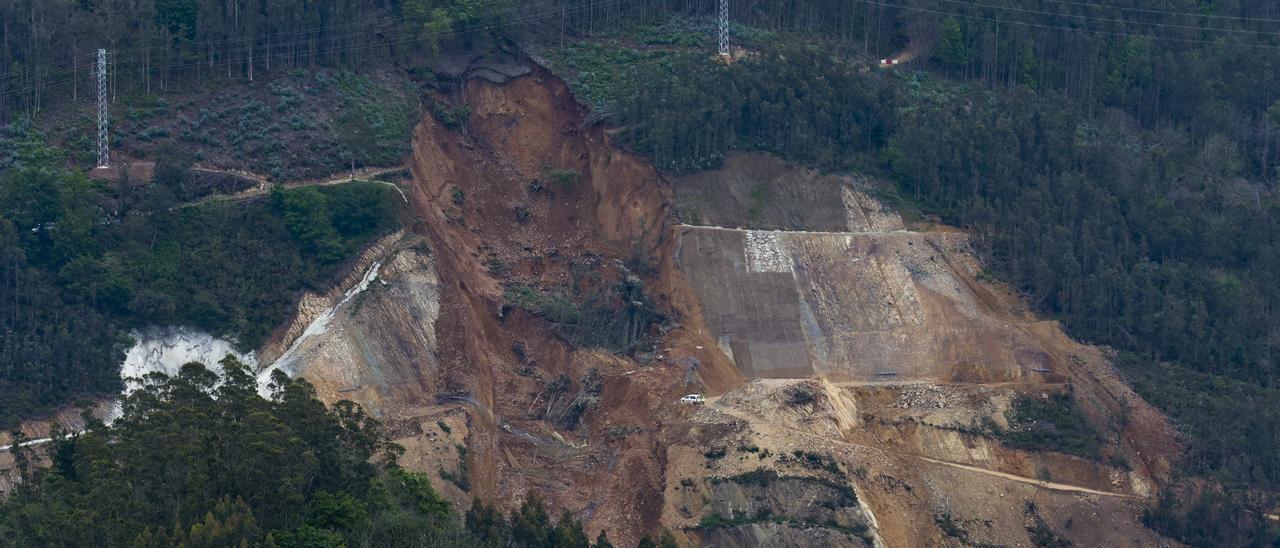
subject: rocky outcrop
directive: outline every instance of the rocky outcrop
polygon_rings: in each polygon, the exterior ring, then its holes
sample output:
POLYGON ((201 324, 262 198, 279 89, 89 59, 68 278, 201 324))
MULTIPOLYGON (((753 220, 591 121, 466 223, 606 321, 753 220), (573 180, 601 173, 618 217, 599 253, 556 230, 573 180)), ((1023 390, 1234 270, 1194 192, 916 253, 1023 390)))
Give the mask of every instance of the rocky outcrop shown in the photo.
POLYGON ((391 248, 401 241, 406 235, 405 231, 401 230, 382 237, 366 247, 361 253, 346 269, 346 275, 328 291, 322 294, 308 292, 302 295, 293 318, 288 324, 279 328, 258 352, 261 362, 269 364, 274 362, 285 353, 312 323, 341 300, 345 292, 360 283, 361 279, 375 262, 385 258, 391 248))
POLYGON ((457 96, 440 96, 437 102, 464 101, 470 112, 465 128, 450 128, 429 115, 417 127, 410 164, 414 184, 406 191, 422 244, 395 244, 376 256, 381 269, 368 290, 334 312, 322 333, 301 337, 320 314, 305 311, 268 354, 283 355, 288 369, 310 380, 324 400, 352 399, 383 419, 394 440, 406 448, 401 464, 431 474, 438 490, 463 506, 477 496, 508 510, 536 493, 557 513, 567 511, 584 521, 593 537, 602 528, 621 546, 661 527, 662 442, 681 393, 725 389, 741 379, 707 336, 688 285, 674 267, 669 188, 649 164, 612 147, 604 130, 583 125, 585 114, 563 83, 537 68, 529 76, 506 70, 504 85, 485 78, 466 80, 457 96), (508 296, 511 287, 527 288, 531 295, 565 295, 587 306, 612 306, 572 295, 610 294, 619 283, 631 288, 623 308, 642 305, 652 322, 626 326, 635 341, 615 353, 569 344, 565 334, 538 312, 513 305, 508 296), (303 340, 291 349, 282 341, 303 340))
POLYGON ((131 333, 135 343, 127 353, 120 374, 126 385, 126 390, 135 386, 146 374, 161 373, 170 377, 176 377, 183 365, 194 362, 203 364, 215 371, 221 371, 220 361, 229 354, 256 371, 258 363, 254 352, 243 353, 238 351, 234 343, 191 328, 179 327, 153 327, 131 333))
POLYGON ((353 287, 364 289, 349 294, 340 304, 317 315, 310 328, 305 330, 273 366, 293 375, 305 378, 315 386, 319 397, 326 401, 350 400, 360 404, 374 416, 386 420, 412 416, 417 407, 430 403, 439 374, 436 358, 436 323, 439 313, 440 291, 431 254, 424 242, 411 240, 384 251, 365 273, 367 282, 353 287))

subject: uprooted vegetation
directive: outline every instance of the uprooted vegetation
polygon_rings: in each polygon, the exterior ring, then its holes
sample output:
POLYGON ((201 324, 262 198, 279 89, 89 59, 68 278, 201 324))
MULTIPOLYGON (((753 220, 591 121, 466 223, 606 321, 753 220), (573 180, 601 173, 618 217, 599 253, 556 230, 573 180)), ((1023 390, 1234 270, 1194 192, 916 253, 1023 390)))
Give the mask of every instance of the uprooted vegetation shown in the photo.
POLYGON ((798 385, 792 389, 791 388, 787 401, 788 406, 799 407, 811 404, 816 400, 814 393, 808 386, 802 385, 798 385))
POLYGON ((801 450, 794 450, 791 456, 784 455, 779 458, 784 462, 793 461, 805 467, 816 470, 824 470, 838 477, 842 477, 846 475, 834 458, 827 454, 801 450))
POLYGON ((998 548, 1000 545, 981 542, 973 540, 965 522, 956 518, 949 512, 942 512, 934 515, 934 522, 946 537, 955 539, 963 546, 975 548, 998 548))
POLYGON ((455 446, 458 457, 458 466, 456 470, 452 471, 443 469, 439 470, 441 478, 452 483, 457 487, 464 492, 470 492, 471 487, 470 482, 470 471, 468 461, 468 451, 465 445, 459 444, 455 446))
POLYGON ((536 397, 534 402, 535 412, 530 418, 545 420, 564 430, 573 430, 577 428, 585 414, 598 403, 603 389, 603 379, 598 369, 592 367, 578 383, 578 391, 573 391, 573 382, 568 375, 561 375, 550 381, 536 397), (545 406, 536 405, 544 398, 546 402, 545 406))
POLYGON ((618 354, 626 354, 641 348, 652 341, 652 327, 663 320, 663 316, 654 306, 644 291, 643 284, 638 277, 627 275, 620 281, 595 290, 585 290, 577 283, 572 290, 549 291, 529 284, 511 283, 506 288, 503 296, 510 306, 524 310, 549 322, 555 333, 574 347, 603 349, 618 354))
POLYGON ((764 488, 768 488, 778 482, 794 482, 819 486, 826 490, 828 496, 821 501, 812 503, 820 507, 831 508, 851 507, 858 504, 858 500, 855 490, 844 482, 839 482, 820 477, 780 475, 777 471, 763 468, 758 468, 751 471, 729 477, 714 477, 709 480, 714 484, 727 483, 764 488))
POLYGON ((1025 516, 1031 521, 1025 527, 1032 542, 1035 546, 1042 548, 1066 548, 1072 546, 1072 541, 1063 538, 1051 528, 1040 514, 1037 505, 1032 501, 1027 501, 1024 510, 1025 516))

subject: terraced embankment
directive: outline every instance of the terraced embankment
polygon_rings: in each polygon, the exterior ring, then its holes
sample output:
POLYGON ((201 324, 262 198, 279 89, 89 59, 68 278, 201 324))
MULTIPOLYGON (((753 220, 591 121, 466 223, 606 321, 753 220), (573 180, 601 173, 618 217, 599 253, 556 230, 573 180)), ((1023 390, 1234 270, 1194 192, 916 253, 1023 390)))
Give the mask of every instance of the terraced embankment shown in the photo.
MULTIPOLYGON (((343 313, 297 357, 296 368, 328 398, 353 398, 385 418, 395 439, 407 448, 402 463, 431 473, 441 491, 460 504, 477 495, 508 510, 535 493, 556 512, 568 511, 623 545, 664 526, 685 541, 714 545, 931 545, 982 542, 1023 545, 1041 528, 1082 544, 1149 545, 1156 537, 1140 525, 1141 510, 1178 447, 1166 422, 1115 378, 1102 351, 1070 341, 1054 323, 1036 319, 1010 293, 977 280, 979 270, 963 233, 947 229, 913 230, 851 181, 783 168, 759 170, 726 167, 736 185, 792 198, 780 214, 748 194, 701 214, 738 228, 679 225, 671 215, 685 189, 660 177, 645 162, 612 147, 604 130, 584 124, 585 114, 558 79, 538 70, 503 84, 471 79, 452 97, 472 111, 464 129, 427 117, 416 130, 409 193, 422 243, 416 251, 392 251, 382 264, 400 263, 401 283, 380 272, 386 282, 343 313), (1073 392, 1116 465, 1065 454, 1009 449, 986 426, 1007 427, 1006 412, 1017 396, 1073 392), (569 303, 620 285, 639 288, 660 319, 644 328, 643 343, 616 354, 573 345, 562 316, 536 303, 569 303), (687 391, 723 395, 703 410, 680 407, 674 400, 687 391), (795 211, 820 208, 821 227, 805 227, 795 211), (776 187, 802 183, 813 186, 793 193, 776 187), (822 230, 770 231, 758 226, 822 230)), ((701 181, 715 194, 715 171, 701 181)))
POLYGON ((1102 351, 1069 340, 1055 322, 1041 321, 1005 289, 979 280, 981 269, 963 232, 919 223, 909 225, 869 195, 872 182, 813 174, 760 155, 731 157, 725 168, 676 181, 684 218, 730 226, 679 226, 678 264, 697 294, 716 344, 745 375, 761 379, 723 395, 689 417, 698 427, 669 449, 667 521, 701 532, 703 539, 720 538, 722 529, 780 523, 806 530, 821 529, 816 523, 783 519, 768 513, 730 523, 698 500, 715 499, 716 485, 742 477, 817 475, 856 486, 882 540, 890 546, 946 543, 1024 545, 1046 531, 1084 545, 1149 545, 1159 540, 1141 525, 1141 513, 1180 449, 1169 422, 1117 379, 1102 351), (1008 412, 1018 397, 1070 393, 1102 440, 1099 456, 1089 458, 1052 451, 1030 451, 1005 446, 998 434, 1009 427, 1008 412), (671 489, 671 476, 683 477, 683 489, 671 489), (795 213, 813 211, 813 226, 795 213))
POLYGON ((1049 533, 1082 545, 1149 545, 1161 541, 1141 525, 1140 515, 1179 449, 1168 422, 1117 379, 1103 351, 1070 341, 1056 324, 1033 317, 1010 292, 982 281, 965 233, 905 223, 856 181, 797 170, 765 156, 731 158, 725 169, 671 182, 641 159, 612 147, 605 129, 591 125, 563 82, 538 69, 503 83, 473 78, 434 99, 470 110, 464 127, 426 116, 415 130, 409 189, 413 229, 371 247, 333 291, 304 298, 294 323, 280 327, 256 357, 311 380, 324 400, 354 399, 382 421, 405 450, 402 465, 429 473, 439 491, 464 507, 475 496, 509 510, 536 493, 556 515, 565 510, 584 521, 591 537, 604 528, 617 545, 634 545, 641 535, 670 527, 683 542, 722 546, 920 546, 989 543, 1024 546, 1049 533), (1096 457, 1010 448, 998 436, 1017 397, 1070 393, 1102 440, 1096 457), (680 406, 676 399, 693 391, 714 396, 705 408, 680 406), (607 327, 626 331, 623 337, 591 337, 607 327))

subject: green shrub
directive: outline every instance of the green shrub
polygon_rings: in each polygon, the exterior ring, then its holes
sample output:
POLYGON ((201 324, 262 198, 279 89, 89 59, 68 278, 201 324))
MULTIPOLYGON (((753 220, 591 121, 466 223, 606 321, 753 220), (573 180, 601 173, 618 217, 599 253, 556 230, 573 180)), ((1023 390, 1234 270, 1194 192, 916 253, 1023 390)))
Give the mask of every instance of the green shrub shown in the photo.
POLYGON ((1055 394, 1048 397, 1039 397, 1023 395, 1014 400, 1012 407, 1006 414, 1009 424, 1009 428, 999 432, 998 437, 1004 443, 1012 447, 1036 451, 1058 451, 1096 460, 1100 458, 1101 438, 1087 420, 1070 394, 1055 394))
POLYGON ((580 175, 579 171, 568 169, 549 169, 545 171, 546 177, 558 187, 562 192, 572 192, 579 181, 580 175))
POLYGON ((342 109, 335 121, 337 131, 349 158, 359 165, 393 165, 400 162, 404 153, 408 150, 416 105, 409 99, 416 96, 408 89, 397 89, 362 75, 343 72, 337 75, 334 81, 341 101, 342 109))

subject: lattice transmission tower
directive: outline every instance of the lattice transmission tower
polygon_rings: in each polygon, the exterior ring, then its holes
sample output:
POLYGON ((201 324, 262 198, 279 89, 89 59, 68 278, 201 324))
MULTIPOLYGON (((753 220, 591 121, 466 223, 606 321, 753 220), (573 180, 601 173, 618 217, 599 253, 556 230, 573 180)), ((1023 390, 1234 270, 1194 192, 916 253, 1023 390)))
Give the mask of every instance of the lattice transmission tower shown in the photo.
POLYGON ((98 167, 109 167, 108 120, 107 93, 107 65, 105 49, 98 49, 97 56, 97 68, 96 72, 97 82, 97 108, 98 112, 97 143, 98 167))
POLYGON ((729 45, 729 11, 728 0, 719 0, 718 19, 718 42, 719 56, 727 58, 730 56, 729 45))

